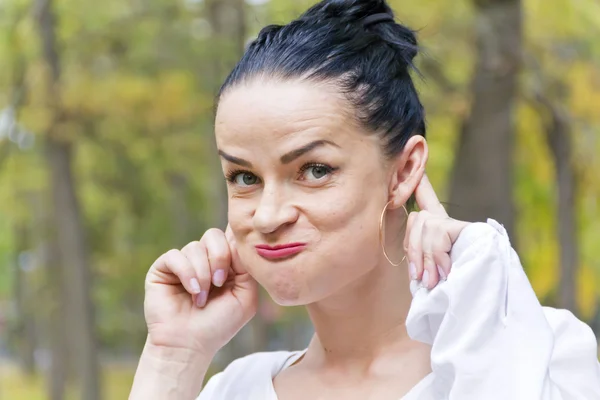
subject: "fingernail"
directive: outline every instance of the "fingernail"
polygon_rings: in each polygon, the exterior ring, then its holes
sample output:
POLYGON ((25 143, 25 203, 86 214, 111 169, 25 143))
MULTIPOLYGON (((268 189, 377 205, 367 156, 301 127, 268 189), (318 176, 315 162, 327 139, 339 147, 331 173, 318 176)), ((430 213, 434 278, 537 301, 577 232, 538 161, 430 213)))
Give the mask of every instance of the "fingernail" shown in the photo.
POLYGON ((423 274, 422 281, 422 283, 423 287, 428 288, 429 280, 429 274, 428 270, 425 270, 423 274))
POLYGON ((415 264, 411 262, 409 265, 409 270, 410 276, 412 280, 416 280, 417 278, 417 272, 415 264))
POLYGON ((225 271, 220 269, 220 270, 215 271, 215 273, 213 275, 213 284, 218 287, 221 287, 224 283, 226 279, 225 272, 225 271))
POLYGON ((437 268, 439 275, 441 280, 446 280, 447 278, 447 277, 443 269, 438 265, 437 268))
POLYGON ((192 287, 193 294, 196 294, 200 293, 201 289, 198 281, 196 278, 192 278, 190 281, 191 289, 192 287))
POLYGON ((196 301, 196 305, 201 308, 205 306, 207 301, 208 293, 207 291, 201 291, 197 296, 196 301))

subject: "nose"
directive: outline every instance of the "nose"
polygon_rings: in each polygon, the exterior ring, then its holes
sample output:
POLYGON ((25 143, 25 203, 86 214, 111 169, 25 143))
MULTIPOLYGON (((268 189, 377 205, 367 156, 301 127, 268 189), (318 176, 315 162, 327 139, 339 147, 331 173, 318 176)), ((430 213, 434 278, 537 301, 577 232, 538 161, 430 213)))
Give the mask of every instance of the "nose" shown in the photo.
POLYGON ((264 234, 269 234, 275 232, 283 226, 296 222, 298 215, 298 210, 289 203, 286 199, 282 188, 277 189, 274 187, 265 187, 263 191, 259 202, 253 216, 253 223, 256 230, 264 234))

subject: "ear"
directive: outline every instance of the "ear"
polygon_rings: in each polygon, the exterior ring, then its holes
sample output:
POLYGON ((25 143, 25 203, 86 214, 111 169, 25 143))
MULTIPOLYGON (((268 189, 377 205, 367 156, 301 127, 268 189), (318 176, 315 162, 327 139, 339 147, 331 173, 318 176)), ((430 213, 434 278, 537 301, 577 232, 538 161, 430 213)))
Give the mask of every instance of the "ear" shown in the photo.
POLYGON ((425 172, 425 168, 428 158, 428 146, 424 137, 420 135, 415 135, 409 139, 402 152, 393 159, 390 165, 391 171, 389 190, 389 197, 388 201, 392 201, 389 207, 391 209, 399 208, 407 202, 415 191, 425 172))

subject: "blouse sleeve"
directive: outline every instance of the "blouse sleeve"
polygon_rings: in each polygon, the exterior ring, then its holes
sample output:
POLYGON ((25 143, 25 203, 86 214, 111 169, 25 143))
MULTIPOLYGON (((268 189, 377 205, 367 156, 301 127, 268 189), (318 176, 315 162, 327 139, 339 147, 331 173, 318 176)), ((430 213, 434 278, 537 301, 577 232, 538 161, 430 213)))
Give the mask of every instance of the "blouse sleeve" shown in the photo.
POLYGON ((219 372, 210 378, 206 384, 203 388, 200 394, 196 400, 215 400, 221 398, 218 391, 219 386, 221 386, 221 381, 223 377, 224 372, 219 372))
POLYGON ((428 291, 412 281, 413 301, 407 319, 407 330, 412 339, 431 344, 431 364, 434 375, 433 388, 437 398, 450 399, 577 400, 600 399, 600 367, 597 356, 597 342, 591 329, 567 311, 544 308, 540 304, 509 241, 506 231, 495 221, 489 219, 487 223, 474 223, 464 229, 453 247, 451 254, 453 265, 447 280, 428 291))

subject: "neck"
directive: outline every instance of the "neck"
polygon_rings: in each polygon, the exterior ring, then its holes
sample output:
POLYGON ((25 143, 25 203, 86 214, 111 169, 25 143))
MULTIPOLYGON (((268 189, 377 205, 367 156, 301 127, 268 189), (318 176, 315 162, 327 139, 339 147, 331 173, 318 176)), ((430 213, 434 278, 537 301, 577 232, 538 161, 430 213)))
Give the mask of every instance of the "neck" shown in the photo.
POLYGON ((369 363, 383 354, 396 354, 413 350, 420 346, 409 338, 406 331, 405 322, 412 299, 409 289, 409 279, 406 264, 394 267, 385 261, 358 280, 333 296, 308 306, 308 312, 315 328, 316 334, 308 349, 326 364, 369 363))

